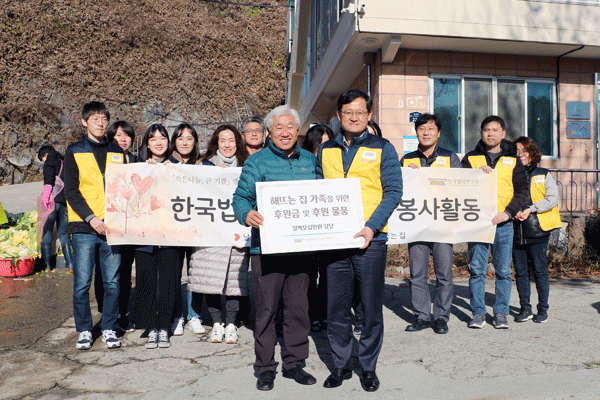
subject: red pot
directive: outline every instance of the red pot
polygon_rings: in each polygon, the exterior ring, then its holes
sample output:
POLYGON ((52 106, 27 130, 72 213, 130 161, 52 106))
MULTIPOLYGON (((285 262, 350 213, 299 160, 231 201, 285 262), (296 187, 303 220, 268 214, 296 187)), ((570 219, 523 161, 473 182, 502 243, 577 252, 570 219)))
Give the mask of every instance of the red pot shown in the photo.
POLYGON ((11 259, 0 259, 0 277, 17 277, 29 275, 33 273, 36 259, 34 258, 25 258, 24 260, 19 258, 14 266, 11 259))

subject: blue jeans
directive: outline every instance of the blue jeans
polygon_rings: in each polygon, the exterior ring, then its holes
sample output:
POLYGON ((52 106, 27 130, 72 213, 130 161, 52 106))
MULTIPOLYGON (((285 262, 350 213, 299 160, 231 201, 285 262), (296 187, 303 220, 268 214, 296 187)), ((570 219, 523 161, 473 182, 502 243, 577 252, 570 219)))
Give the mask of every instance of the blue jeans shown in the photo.
POLYGON ((74 277, 73 298, 74 317, 77 332, 91 331, 93 324, 89 300, 89 291, 95 266, 96 252, 98 252, 99 267, 101 269, 104 291, 102 321, 102 330, 114 330, 116 327, 119 303, 119 268, 121 256, 118 252, 118 248, 109 246, 105 238, 93 234, 77 233, 72 235, 72 241, 74 253, 74 264, 73 273, 74 277))
MULTIPOLYGON (((192 304, 193 292, 189 291, 187 291, 187 319, 188 321, 196 317, 200 317, 198 313, 196 311, 192 306, 192 304)), ((182 317, 185 317, 184 313, 182 313, 182 317)))
POLYGON ((512 283, 510 268, 512 255, 513 237, 514 234, 512 221, 507 223, 497 226, 493 244, 485 243, 469 243, 468 250, 470 261, 470 277, 469 284, 471 295, 471 307, 473 314, 486 314, 485 293, 485 279, 488 267, 488 256, 491 247, 494 268, 496 275, 495 293, 496 297, 493 309, 494 314, 509 314, 509 305, 512 283))
POLYGON ((60 203, 55 203, 55 207, 54 212, 50 213, 43 228, 42 238, 41 240, 42 256, 48 268, 50 265, 50 258, 52 254, 52 239, 54 226, 56 223, 58 237, 60 241, 65 261, 65 267, 68 269, 72 269, 73 259, 72 261, 71 242, 67 231, 68 219, 67 205, 60 203))
POLYGON ((538 302, 537 306, 538 312, 544 312, 548 310, 549 284, 549 279, 547 267, 547 254, 548 241, 520 246, 514 246, 513 251, 513 257, 515 269, 516 283, 520 301, 521 308, 527 308, 531 309, 530 297, 531 293, 530 286, 530 270, 532 270, 535 280, 536 287, 538 294, 538 302))

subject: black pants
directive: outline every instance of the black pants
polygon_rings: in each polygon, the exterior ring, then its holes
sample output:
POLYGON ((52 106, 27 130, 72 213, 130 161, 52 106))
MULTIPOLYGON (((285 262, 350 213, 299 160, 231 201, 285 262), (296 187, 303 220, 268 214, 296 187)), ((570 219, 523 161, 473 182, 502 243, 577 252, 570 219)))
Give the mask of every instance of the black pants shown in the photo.
MULTIPOLYGON (((219 294, 206 294, 205 297, 207 301, 208 310, 211 315, 213 324, 216 323, 223 323, 221 295, 219 294)), ((225 296, 226 314, 225 325, 236 323, 236 319, 240 306, 240 302, 241 296, 225 296)))
POLYGON ((309 309, 310 322, 324 320, 327 318, 327 290, 326 263, 322 261, 321 253, 315 253, 312 260, 312 263, 309 267, 309 274, 310 280, 308 289, 309 309))
POLYGON ((158 328, 167 329, 171 327, 172 318, 175 311, 176 293, 180 288, 180 279, 181 259, 181 250, 177 248, 154 248, 152 253, 136 250, 135 254, 136 268, 136 295, 134 311, 135 325, 137 329, 158 328))
POLYGON ((307 289, 309 282, 308 270, 312 258, 308 256, 286 255, 253 255, 251 260, 256 312, 255 341, 255 352, 256 358, 254 369, 257 376, 268 370, 275 371, 278 364, 274 359, 276 341, 275 316, 280 297, 282 297, 284 306, 283 336, 285 344, 285 350, 282 356, 283 368, 290 369, 298 365, 303 365, 309 353, 309 344, 308 337, 310 326, 308 311, 307 289))

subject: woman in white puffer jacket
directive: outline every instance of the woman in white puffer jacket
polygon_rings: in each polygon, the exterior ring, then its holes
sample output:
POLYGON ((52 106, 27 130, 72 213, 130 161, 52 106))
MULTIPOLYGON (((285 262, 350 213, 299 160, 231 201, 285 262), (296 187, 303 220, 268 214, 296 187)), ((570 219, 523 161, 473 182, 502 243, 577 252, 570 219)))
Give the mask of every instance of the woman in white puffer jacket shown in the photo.
MULTIPOLYGON (((235 322, 240 303, 239 296, 248 296, 248 283, 249 252, 248 248, 224 247, 197 247, 192 254, 188 274, 188 290, 193 292, 192 304, 200 304, 201 294, 205 295, 209 311, 213 320, 213 329, 209 340, 214 343, 226 342, 232 344, 237 342, 238 337, 235 322), (226 314, 223 322, 221 296, 225 294, 226 314)), ((241 167, 248 155, 247 151, 240 133, 233 125, 221 125, 213 133, 202 162, 203 165, 227 167, 241 167)))

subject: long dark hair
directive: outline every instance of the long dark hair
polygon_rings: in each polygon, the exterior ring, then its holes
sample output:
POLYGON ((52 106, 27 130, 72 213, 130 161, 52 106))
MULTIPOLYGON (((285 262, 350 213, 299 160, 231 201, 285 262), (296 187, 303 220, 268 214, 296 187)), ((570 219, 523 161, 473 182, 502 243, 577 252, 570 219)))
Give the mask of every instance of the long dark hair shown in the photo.
POLYGON ((212 136, 207 146, 207 151, 203 154, 203 159, 209 159, 217 153, 218 147, 219 134, 223 131, 228 130, 232 131, 234 134, 236 145, 236 152, 237 162, 238 166, 242 166, 245 161, 249 155, 245 145, 241 134, 237 128, 232 125, 226 124, 217 127, 212 136))
POLYGON ((318 150, 320 146, 322 141, 323 135, 327 134, 329 139, 333 139, 335 135, 331 129, 326 125, 319 124, 311 127, 307 132, 304 140, 302 144, 302 148, 314 154, 318 150))
POLYGON ((198 143, 199 141, 198 135, 196 131, 190 124, 186 123, 181 123, 175 130, 172 136, 171 141, 171 147, 173 152, 179 152, 176 145, 176 141, 183 133, 185 129, 189 130, 194 139, 194 145, 189 157, 187 164, 195 164, 199 157, 198 143))
MULTIPOLYGON (((168 140, 169 138, 168 133, 163 125, 159 124, 153 124, 149 126, 144 135, 142 140, 142 144, 139 153, 139 161, 144 162, 152 157, 151 151, 148 149, 148 145, 149 139, 153 137, 156 132, 157 132, 168 140)), ((166 159, 171 155, 172 149, 171 143, 172 142, 168 141, 168 146, 166 151, 163 156, 166 159)))

